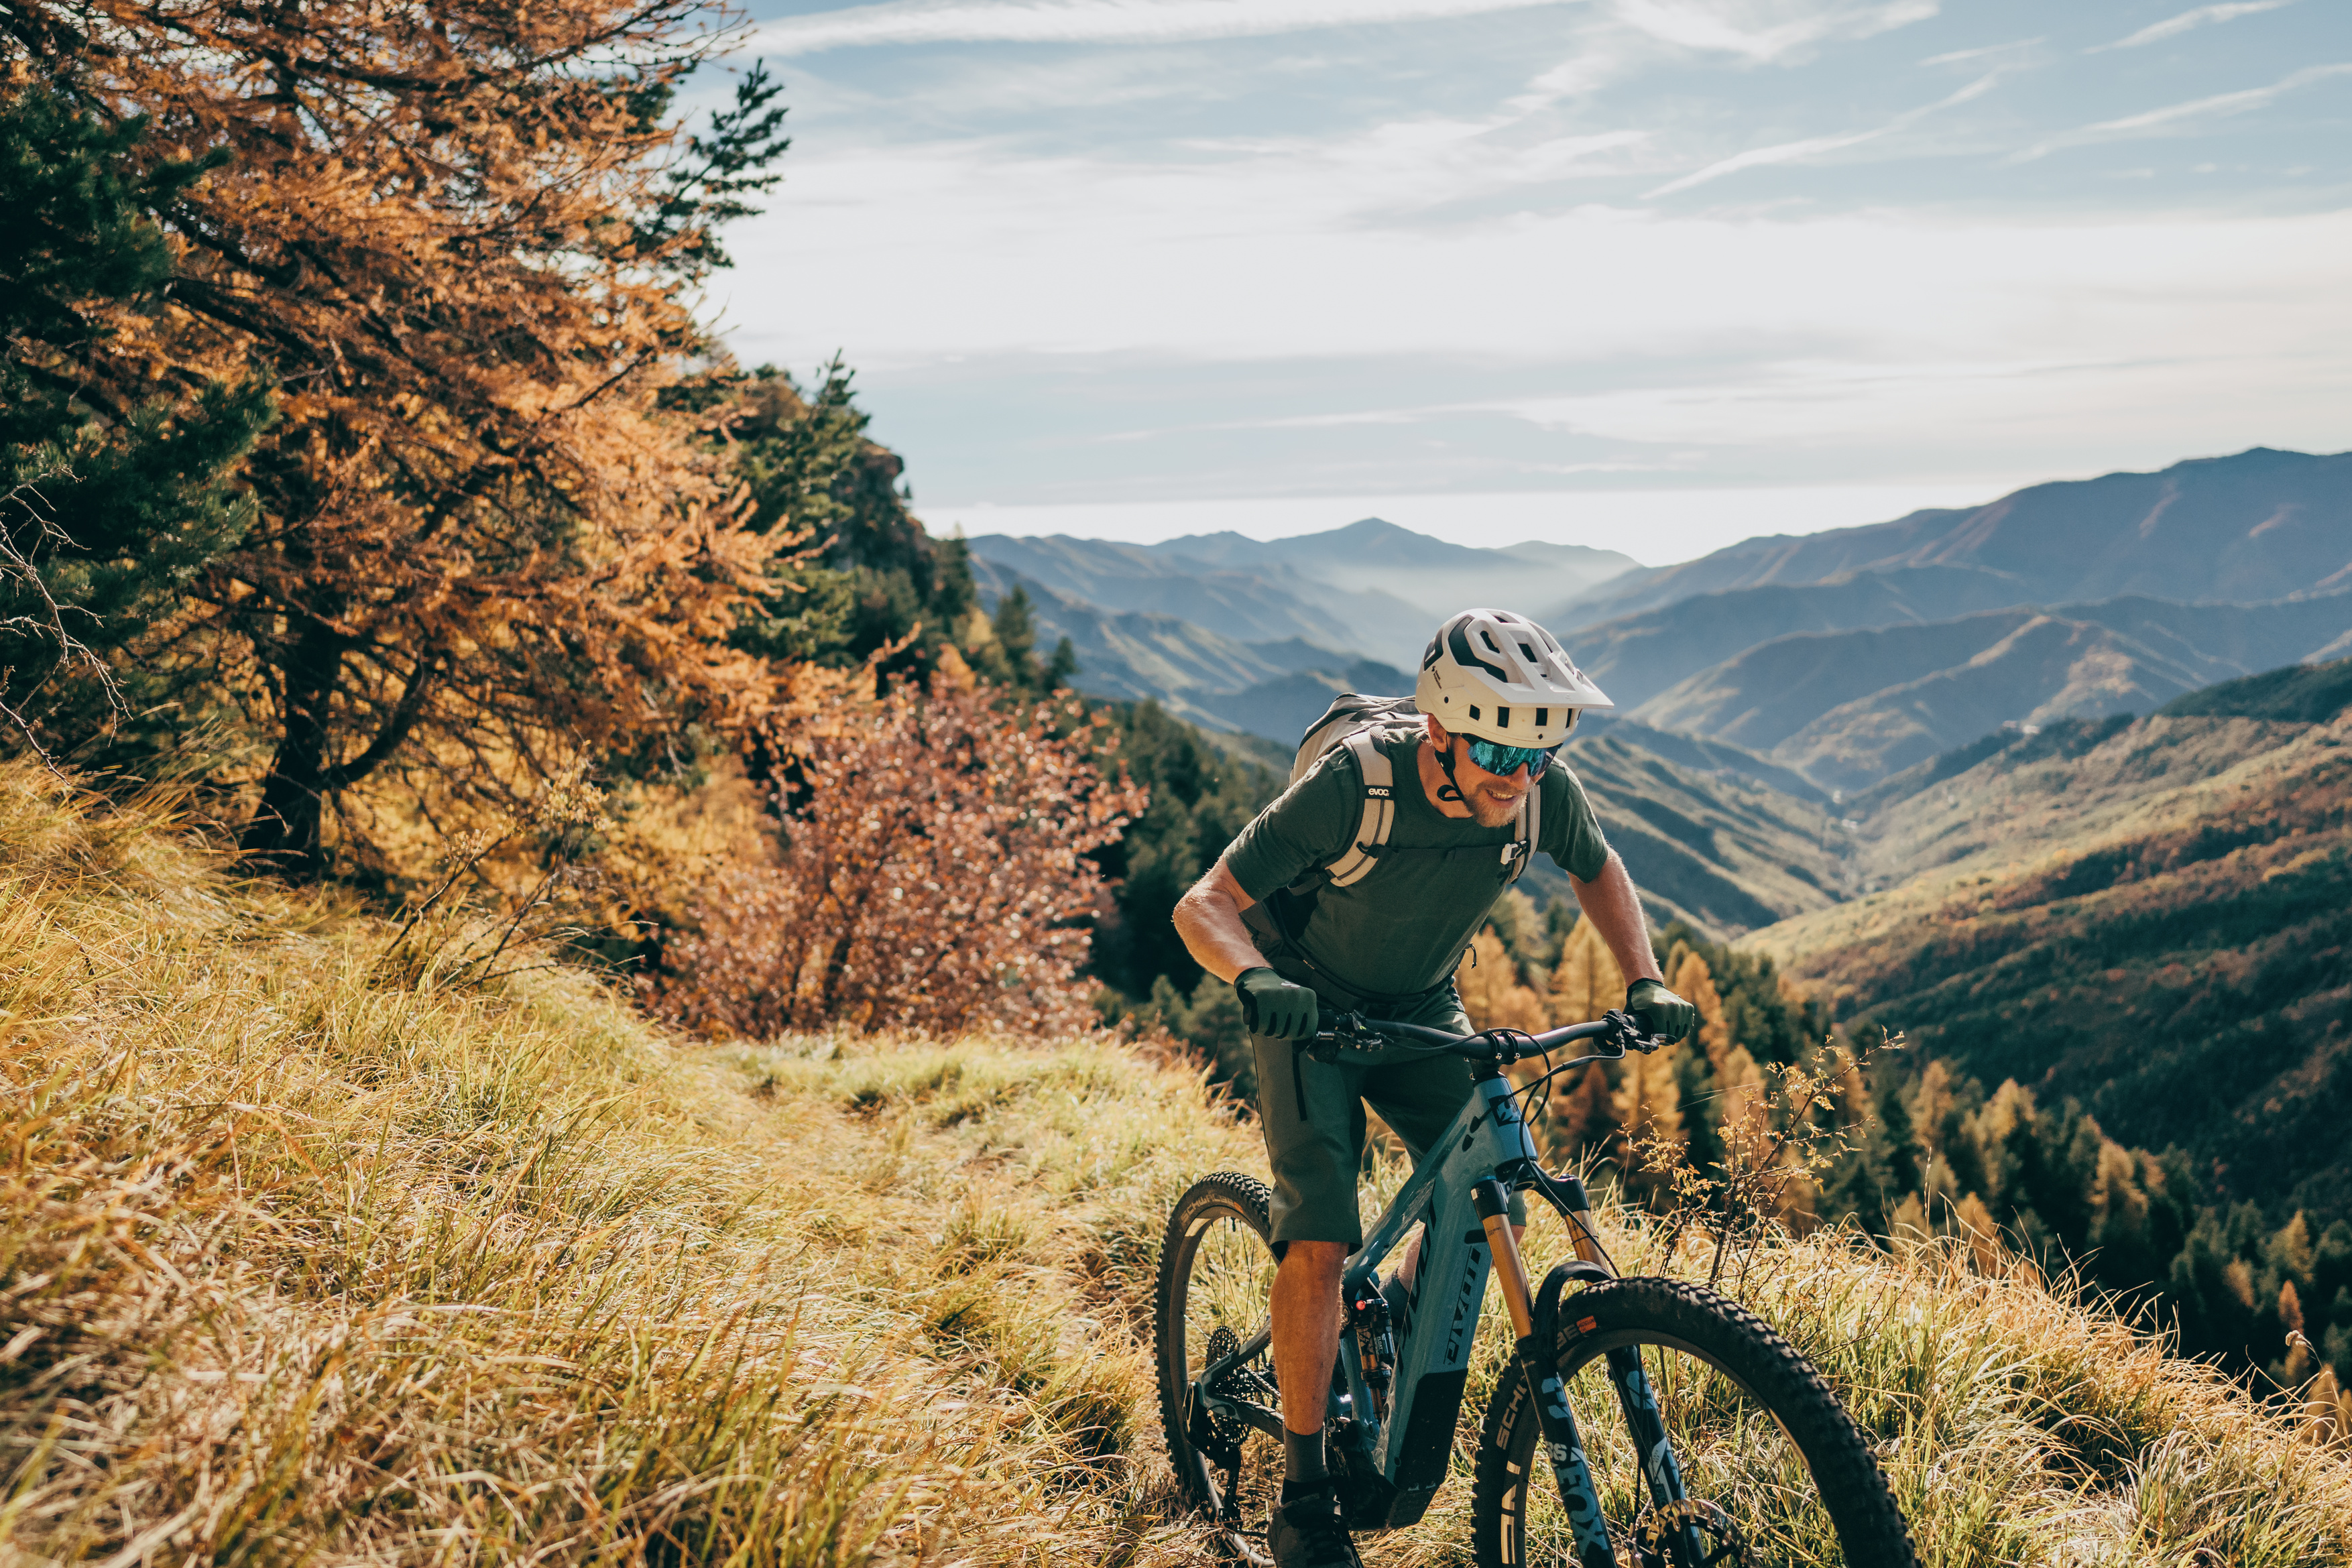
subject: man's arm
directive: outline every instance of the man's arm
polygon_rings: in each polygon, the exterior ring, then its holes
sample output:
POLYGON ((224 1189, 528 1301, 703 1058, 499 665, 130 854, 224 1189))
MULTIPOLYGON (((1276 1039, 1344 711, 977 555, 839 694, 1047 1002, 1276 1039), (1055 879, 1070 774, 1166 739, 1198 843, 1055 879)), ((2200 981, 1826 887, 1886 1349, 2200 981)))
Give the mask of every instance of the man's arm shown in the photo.
POLYGON ((1643 979, 1664 979, 1650 940, 1648 926, 1633 884, 1619 855, 1612 849, 1599 876, 1588 883, 1570 874, 1570 884, 1583 915, 1591 921, 1616 960, 1628 984, 1643 979))
POLYGON ((1244 970, 1265 967, 1266 962, 1253 942, 1240 914, 1254 904, 1222 858, 1179 902, 1173 912, 1173 923, 1192 958, 1222 981, 1231 982, 1244 970))

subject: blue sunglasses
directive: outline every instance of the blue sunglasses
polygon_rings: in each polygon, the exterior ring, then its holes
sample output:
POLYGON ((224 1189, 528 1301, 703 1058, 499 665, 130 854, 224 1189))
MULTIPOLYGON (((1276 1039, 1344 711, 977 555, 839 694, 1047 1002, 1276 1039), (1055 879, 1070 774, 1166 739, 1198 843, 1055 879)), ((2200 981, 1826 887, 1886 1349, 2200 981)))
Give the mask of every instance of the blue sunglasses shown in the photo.
POLYGON ((1500 776, 1507 776, 1524 766, 1528 768, 1530 780, 1541 777, 1559 749, 1558 746, 1544 748, 1509 746, 1486 739, 1467 738, 1466 752, 1470 760, 1483 770, 1500 776))

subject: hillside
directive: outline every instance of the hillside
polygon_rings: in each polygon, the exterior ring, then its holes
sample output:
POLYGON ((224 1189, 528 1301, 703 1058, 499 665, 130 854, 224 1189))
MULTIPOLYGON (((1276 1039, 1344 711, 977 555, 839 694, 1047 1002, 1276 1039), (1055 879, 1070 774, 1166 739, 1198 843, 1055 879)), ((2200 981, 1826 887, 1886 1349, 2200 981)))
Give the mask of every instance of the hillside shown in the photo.
POLYGON ((1087 695, 1120 700, 1150 700, 1207 731, 1246 733, 1292 745, 1338 691, 1353 690, 1387 695, 1410 692, 1411 678, 1392 666, 1296 636, 1244 643, 1174 615, 1141 611, 1108 612, 1003 567, 974 559, 973 575, 982 605, 991 610, 1017 588, 1027 595, 1042 645, 1067 637, 1079 662, 1074 684, 1087 695))
POLYGON ((2150 716, 1999 736, 1898 778, 1853 806, 1852 868, 1866 895, 1759 932, 1748 942, 1986 1084, 2011 1077, 2048 1100, 2072 1096, 2125 1144, 2189 1151, 2210 1201, 2251 1198, 2279 1218, 2302 1207, 2318 1223, 2352 1215, 2352 1165, 2340 1133, 2352 1103, 2352 662, 2212 686, 2150 716))
MULTIPOLYGON (((1209 1168, 1261 1169, 1259 1144, 1181 1068, 1113 1039, 932 1040, 836 1033, 754 1044, 666 1036, 582 974, 540 968, 478 988, 409 984, 377 967, 389 929, 346 902, 232 877, 152 806, 96 810, 15 769, 0 775, 0 988, 10 1113, 0 1273, 13 1493, 0 1534, 14 1559, 322 1563, 727 1561, 756 1568, 1101 1563, 1161 1568, 1199 1562, 1202 1543, 1172 1512, 1143 1349, 1159 1228, 1172 1197, 1209 1168)), ((1813 1358, 1851 1403, 1938 1561, 2056 1568, 2098 1557, 2351 1564, 2352 1466, 2131 1329, 2071 1304, 1996 1254, 1926 1248, 1895 1259, 1831 1235, 1762 1249, 1741 1294, 1813 1358)), ((1468 1479, 1459 1474, 1421 1527, 1367 1544, 1373 1568, 1459 1562, 1468 1479)), ((1662 1254, 1657 1231, 1612 1209, 1603 1235, 1634 1269, 1703 1273, 1703 1248, 1662 1254)), ((1472 1373, 1473 1420, 1507 1351, 1490 1309, 1472 1373)))
POLYGON ((1205 561, 1227 570, 1285 570, 1349 593, 1379 593, 1412 606, 1420 619, 1433 623, 1459 609, 1495 602, 1496 594, 1507 591, 1516 603, 1553 601, 1587 593, 1640 566, 1618 551, 1536 541, 1492 549, 1465 547, 1421 535, 1374 517, 1324 532, 1259 542, 1232 532, 1181 537, 1146 548, 1162 557, 1205 561))
POLYGON ((2330 653, 2352 631, 2352 592, 2268 604, 2183 604, 2134 597, 2044 611, 2029 607, 1872 630, 1796 634, 1759 643, 1674 685, 1633 710, 1643 721, 1747 747, 1829 789, 1853 790, 2008 724, 2033 724, 2148 709, 2213 682, 2330 653))
POLYGON ((977 579, 985 566, 1042 586, 1064 599, 1115 613, 1139 612, 1181 619, 1213 634, 1241 643, 1300 639, 1354 655, 1408 661, 1419 652, 1409 628, 1426 617, 1409 603, 1378 591, 1341 590, 1273 559, 1235 567, 1222 566, 1160 548, 1065 538, 982 536, 969 541, 977 579))
POLYGON ((1763 585, 1820 583, 1858 573, 1934 567, 1991 574, 2013 586, 2013 602, 2060 603, 2135 595, 2180 601, 2261 601, 2352 586, 2352 454, 2320 455, 2256 448, 2230 456, 2185 461, 2154 474, 2121 474, 2029 486, 1978 508, 1927 509, 1890 522, 1804 535, 1755 538, 1683 564, 1624 574, 1597 592, 1555 604, 1556 631, 1656 607, 1696 594, 1763 585))
POLYGON ((1936 622, 2014 604, 2015 585, 1991 574, 1946 567, 1864 572, 1815 585, 1773 585, 1712 591, 1564 632, 1580 667, 1595 678, 1623 711, 1641 706, 1683 680, 1766 642, 1800 633, 1838 632, 1936 622))
MULTIPOLYGON (((1805 912, 1826 908, 1843 895, 1852 878, 1826 803, 1801 800, 1727 768, 1671 761, 1642 744, 1639 726, 1605 726, 1573 739, 1564 754, 1589 794, 1611 845, 1623 857, 1654 921, 1663 926, 1679 919, 1709 937, 1727 937, 1805 912)), ((1541 860, 1528 879, 1542 894, 1567 895, 1566 876, 1541 860)))

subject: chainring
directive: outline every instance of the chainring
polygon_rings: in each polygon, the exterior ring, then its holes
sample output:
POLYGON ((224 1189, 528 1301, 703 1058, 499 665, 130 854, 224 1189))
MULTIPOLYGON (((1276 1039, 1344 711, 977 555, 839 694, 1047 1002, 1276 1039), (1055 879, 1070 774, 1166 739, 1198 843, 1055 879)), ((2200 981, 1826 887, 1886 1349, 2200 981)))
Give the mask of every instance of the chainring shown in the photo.
POLYGON ((1691 1498, 1645 1509, 1635 1522, 1633 1543, 1640 1568, 1748 1568, 1752 1562, 1745 1536, 1723 1509, 1713 1503, 1691 1498), (1696 1563, 1679 1563, 1673 1554, 1670 1536, 1685 1526, 1696 1531, 1702 1539, 1703 1553, 1696 1563))

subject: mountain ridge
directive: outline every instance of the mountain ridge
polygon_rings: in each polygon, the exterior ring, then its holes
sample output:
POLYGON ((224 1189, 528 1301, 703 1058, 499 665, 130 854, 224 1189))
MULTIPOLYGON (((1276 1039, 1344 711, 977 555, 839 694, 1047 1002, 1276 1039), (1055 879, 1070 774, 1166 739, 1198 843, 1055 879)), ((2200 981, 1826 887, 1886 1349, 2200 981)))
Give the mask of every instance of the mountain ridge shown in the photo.
POLYGON ((1836 632, 1799 632, 1764 642, 1687 678, 1635 707, 1633 715, 1651 724, 1732 742, 1799 771, 1824 788, 1853 789, 2003 726, 2152 709, 2197 687, 2318 656, 2352 629, 2352 592, 2261 604, 2185 605, 2132 596, 2091 604, 2003 609, 1948 620, 1836 632))
MULTIPOLYGON (((1799 536, 1775 535, 1745 540, 1694 560, 1624 575, 1612 586, 1608 599, 1621 615, 1697 593, 1773 583, 1811 583, 1867 570, 1924 566, 1963 566, 2017 579, 2021 601, 2088 601, 2135 593, 2202 601, 2270 601, 2352 585, 2352 547, 2342 524, 2352 513, 2352 453, 2313 455, 2257 446, 2231 455, 2184 460, 2155 472, 2123 472, 2026 486, 1975 508, 1926 508, 1890 521, 1799 536)), ((1551 613, 1570 628, 1595 621, 1596 598, 1590 593, 1557 603, 1551 613)))

